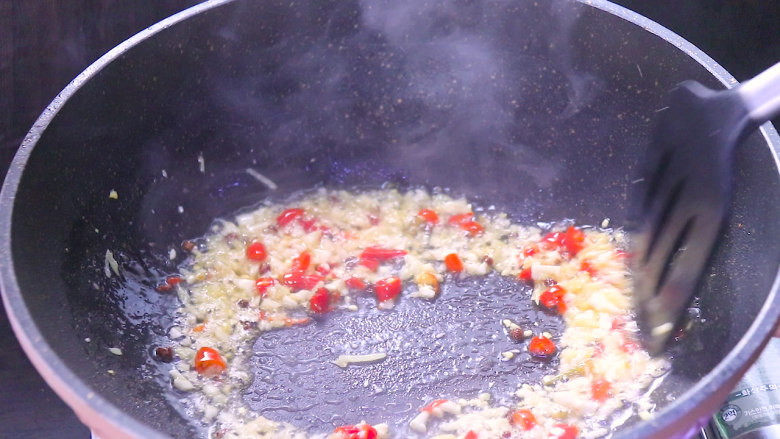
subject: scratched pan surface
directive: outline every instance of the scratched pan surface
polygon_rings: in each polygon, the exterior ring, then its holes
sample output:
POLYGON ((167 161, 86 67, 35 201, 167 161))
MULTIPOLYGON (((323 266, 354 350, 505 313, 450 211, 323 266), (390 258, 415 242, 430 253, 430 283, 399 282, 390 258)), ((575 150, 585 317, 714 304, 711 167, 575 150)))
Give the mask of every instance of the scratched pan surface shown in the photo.
MULTIPOLYGON (((4 300, 23 347, 47 380, 87 423, 105 437, 197 437, 205 433, 182 415, 178 398, 150 351, 164 340, 177 299, 154 291, 155 278, 177 269, 167 252, 184 240, 202 235, 212 220, 264 199, 316 186, 397 185, 443 186, 484 206, 494 205, 525 224, 571 218, 582 224, 599 224, 604 217, 621 226, 637 160, 665 91, 686 78, 721 88, 731 77, 698 50, 658 26, 607 2, 527 1, 324 1, 291 3, 274 1, 206 2, 143 33, 105 57, 71 84, 31 130, 7 177, 0 200, 0 270, 4 300), (113 251, 123 275, 105 277, 105 250, 113 251), (278 183, 276 192, 249 176, 249 167, 278 183), (123 356, 111 355, 108 347, 121 347, 123 356)), ((494 361, 508 340, 493 340, 499 315, 541 319, 553 329, 560 323, 510 299, 526 293, 501 278, 452 282, 432 308, 404 300, 394 313, 379 313, 364 304, 365 320, 329 315, 321 325, 266 334, 253 345, 252 367, 256 380, 243 396, 249 404, 302 426, 338 424, 345 412, 332 409, 337 397, 373 419, 382 405, 393 423, 439 388, 467 393, 492 383, 503 391, 523 380, 533 380, 554 364, 494 361), (312 371, 278 354, 286 350, 317 362, 366 339, 392 351, 384 363, 319 374, 333 383, 325 392, 300 378, 312 371), (266 381, 268 366, 282 366, 286 372, 266 381), (303 341, 284 346, 283 334, 303 341), (323 405, 306 405, 291 392, 323 405), (391 344, 403 337, 410 346, 391 344)), ((616 435, 625 438, 681 438, 712 410, 765 342, 780 312, 777 295, 780 219, 780 184, 777 165, 778 134, 768 125, 739 148, 732 215, 701 292, 702 322, 674 349, 673 373, 653 395, 661 408, 655 420, 630 424, 616 435)))

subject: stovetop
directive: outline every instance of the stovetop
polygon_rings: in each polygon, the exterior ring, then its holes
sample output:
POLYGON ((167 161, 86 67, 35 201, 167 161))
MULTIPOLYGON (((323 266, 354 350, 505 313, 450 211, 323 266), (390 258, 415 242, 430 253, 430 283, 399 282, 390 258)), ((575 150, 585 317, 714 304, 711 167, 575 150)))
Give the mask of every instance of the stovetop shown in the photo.
MULTIPOLYGON (((41 111, 71 79, 104 52, 139 30, 199 1, 195 0, 138 0, 118 2, 111 0, 0 0, 0 102, 8 105, 0 105, 0 178, 4 175, 10 161, 24 134, 41 111)), ((754 1, 734 0, 688 0, 684 2, 649 2, 645 0, 618 0, 617 2, 669 27, 708 53, 739 79, 747 79, 780 59, 779 0, 754 1)), ((14 337, 4 310, 0 309, 0 434, 0 438, 89 438, 90 434, 73 413, 48 387, 29 362, 14 337)))

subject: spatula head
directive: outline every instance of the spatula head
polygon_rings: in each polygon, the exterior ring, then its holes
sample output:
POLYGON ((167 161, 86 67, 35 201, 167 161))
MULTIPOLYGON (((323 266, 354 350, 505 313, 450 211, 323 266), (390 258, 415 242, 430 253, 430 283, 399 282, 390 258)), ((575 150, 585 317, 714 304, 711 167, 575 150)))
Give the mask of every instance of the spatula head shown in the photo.
POLYGON ((634 280, 634 294, 637 317, 644 346, 653 354, 661 352, 670 338, 676 331, 694 295, 726 218, 731 190, 732 157, 734 148, 746 130, 747 112, 738 93, 732 90, 713 91, 695 82, 684 82, 670 93, 667 106, 657 112, 657 120, 637 185, 630 215, 633 223, 631 258, 634 280))

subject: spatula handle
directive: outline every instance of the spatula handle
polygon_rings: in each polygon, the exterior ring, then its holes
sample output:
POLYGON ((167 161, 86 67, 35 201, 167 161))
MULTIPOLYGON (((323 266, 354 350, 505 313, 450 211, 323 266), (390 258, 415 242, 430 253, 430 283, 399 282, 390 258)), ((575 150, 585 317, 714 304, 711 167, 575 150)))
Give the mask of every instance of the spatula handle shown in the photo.
POLYGON ((748 115, 753 122, 760 124, 779 115, 780 115, 780 63, 777 63, 752 79, 744 83, 739 87, 738 92, 743 99, 748 111, 748 115))

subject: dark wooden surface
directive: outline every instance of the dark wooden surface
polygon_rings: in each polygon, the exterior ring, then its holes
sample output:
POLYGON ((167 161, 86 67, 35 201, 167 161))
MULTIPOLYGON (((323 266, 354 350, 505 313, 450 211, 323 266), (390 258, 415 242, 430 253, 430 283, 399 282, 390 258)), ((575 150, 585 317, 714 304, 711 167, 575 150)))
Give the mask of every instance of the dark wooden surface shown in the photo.
MULTIPOLYGON (((37 116, 65 85, 90 63, 116 44, 152 23, 197 2, 197 0, 0 0, 0 177, 4 174, 20 141, 37 116)), ((617 0, 619 4, 635 10, 674 30, 708 53, 741 80, 747 79, 780 59, 780 0, 683 0, 679 1, 617 0)), ((69 409, 46 385, 27 360, 11 332, 6 315, 0 309, 0 439, 11 438, 86 438, 90 435, 69 409)))

